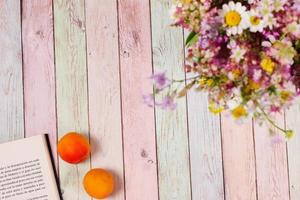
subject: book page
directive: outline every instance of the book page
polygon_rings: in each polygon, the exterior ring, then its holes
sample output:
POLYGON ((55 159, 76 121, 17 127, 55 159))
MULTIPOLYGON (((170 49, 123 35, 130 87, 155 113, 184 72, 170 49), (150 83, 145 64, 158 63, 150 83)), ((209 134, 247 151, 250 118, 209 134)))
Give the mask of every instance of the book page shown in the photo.
POLYGON ((54 173, 45 135, 40 135, 3 144, 0 144, 0 200, 60 200, 59 192, 58 191, 54 173))

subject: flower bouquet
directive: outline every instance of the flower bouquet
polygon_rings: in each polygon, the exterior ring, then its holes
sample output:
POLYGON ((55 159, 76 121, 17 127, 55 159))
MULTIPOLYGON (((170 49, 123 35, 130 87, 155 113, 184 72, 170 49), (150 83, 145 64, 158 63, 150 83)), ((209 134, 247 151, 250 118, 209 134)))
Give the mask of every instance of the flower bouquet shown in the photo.
POLYGON ((252 117, 261 123, 266 123, 280 130, 286 138, 292 137, 293 131, 278 126, 271 117, 276 113, 281 113, 295 103, 299 95, 300 81, 300 0, 236 0, 232 1, 224 0, 175 0, 171 12, 171 16, 174 21, 173 26, 182 27, 189 32, 186 42, 186 54, 184 70, 190 75, 184 80, 172 80, 167 78, 164 72, 154 73, 151 78, 154 84, 154 94, 144 95, 144 101, 150 106, 157 106, 167 110, 176 108, 175 98, 185 96, 188 90, 194 89, 198 91, 207 92, 209 103, 209 109, 212 113, 217 114, 224 112, 228 113, 237 120, 241 120, 252 117), (156 98, 159 93, 165 94, 162 99, 156 98))

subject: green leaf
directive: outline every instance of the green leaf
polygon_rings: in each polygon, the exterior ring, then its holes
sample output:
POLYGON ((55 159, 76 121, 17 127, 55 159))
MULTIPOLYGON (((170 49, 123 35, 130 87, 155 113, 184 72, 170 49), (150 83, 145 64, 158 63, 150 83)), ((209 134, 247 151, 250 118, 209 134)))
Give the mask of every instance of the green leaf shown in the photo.
POLYGON ((198 41, 198 34, 196 32, 192 31, 188 36, 185 43, 186 46, 189 47, 194 44, 198 41))
POLYGON ((275 86, 273 85, 271 86, 267 89, 269 93, 269 95, 274 95, 272 94, 276 95, 277 94, 277 90, 275 86))

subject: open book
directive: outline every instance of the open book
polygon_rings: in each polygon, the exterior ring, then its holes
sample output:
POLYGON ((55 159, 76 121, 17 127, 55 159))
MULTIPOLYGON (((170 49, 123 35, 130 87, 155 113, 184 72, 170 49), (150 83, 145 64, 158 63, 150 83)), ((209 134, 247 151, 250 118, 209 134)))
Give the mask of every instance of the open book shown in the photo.
POLYGON ((40 135, 3 144, 0 144, 0 200, 61 200, 55 176, 47 141, 46 135, 40 135))

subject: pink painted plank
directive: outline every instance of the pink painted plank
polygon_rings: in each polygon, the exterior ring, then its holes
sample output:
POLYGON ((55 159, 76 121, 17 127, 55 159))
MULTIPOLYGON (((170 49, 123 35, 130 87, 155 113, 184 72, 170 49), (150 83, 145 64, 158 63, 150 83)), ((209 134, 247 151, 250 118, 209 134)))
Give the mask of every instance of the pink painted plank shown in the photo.
MULTIPOLYGON (((258 199, 289 200, 289 192, 288 173, 286 143, 273 144, 269 132, 268 127, 255 124, 254 128, 255 134, 256 157, 257 173, 257 185, 258 199)), ((277 116, 277 121, 280 126, 284 127, 284 120, 283 116, 277 116)))
POLYGON ((20 0, 7 0, 9 1, 0 0, 0 143, 22 138, 24 137, 24 129, 23 106, 23 95, 22 72, 22 59, 21 36, 21 25, 20 0))
POLYGON ((292 200, 296 200, 300 199, 300 161, 299 157, 300 153, 300 128, 299 123, 300 125, 300 105, 298 102, 297 104, 293 106, 288 110, 286 112, 286 124, 287 128, 291 129, 295 132, 295 136, 290 140, 287 142, 288 148, 288 155, 289 173, 290 195, 290 199, 292 200))
POLYGON ((146 81, 152 72, 151 59, 151 38, 150 19, 149 0, 125 0, 127 1, 119 0, 120 54, 121 79, 122 99, 123 126, 124 144, 125 177, 126 183, 126 199, 135 200, 154 200, 158 199, 157 170, 156 158, 155 135, 154 114, 153 109, 147 108, 142 102, 141 97, 143 93, 152 92, 152 86, 146 81))
POLYGON ((121 116, 120 88, 119 65, 118 27, 117 4, 117 0, 105 1, 107 0, 90 0, 86 2, 86 25, 87 47, 89 99, 90 138, 92 146, 96 148, 92 153, 91 162, 92 167, 102 167, 112 171, 115 175, 116 185, 116 191, 113 196, 106 199, 121 200, 125 200, 125 195, 124 186, 122 137, 121 116))
POLYGON ((22 27, 23 49, 24 88, 25 112, 25 132, 27 137, 39 134, 48 133, 51 144, 52 152, 56 163, 57 159, 56 146, 57 135, 56 130, 56 119, 55 96, 54 58, 53 35, 53 25, 52 0, 46 0, 42 1, 38 0, 24 0, 22 8, 22 27))
POLYGON ((256 200, 256 189, 255 158, 253 136, 252 121, 246 122, 243 124, 237 124, 233 119, 222 116, 222 131, 223 153, 224 172, 225 186, 225 191, 226 199, 235 200, 241 199, 246 200, 256 200))

